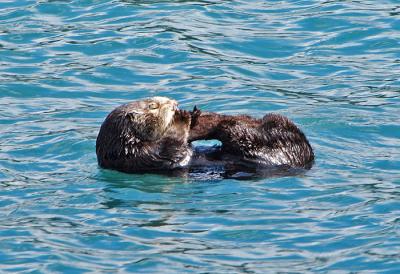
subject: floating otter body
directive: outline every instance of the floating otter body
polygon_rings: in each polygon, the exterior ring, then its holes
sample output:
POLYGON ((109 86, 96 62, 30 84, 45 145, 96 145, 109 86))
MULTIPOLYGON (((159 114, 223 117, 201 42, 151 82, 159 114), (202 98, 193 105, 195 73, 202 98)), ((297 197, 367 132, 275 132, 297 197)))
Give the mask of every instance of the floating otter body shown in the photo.
POLYGON ((137 101, 117 107, 107 116, 100 129, 96 143, 96 151, 98 162, 101 167, 132 173, 139 172, 152 172, 160 170, 169 170, 185 166, 189 163, 193 152, 189 143, 188 139, 191 122, 191 114, 187 111, 177 109, 178 102, 165 97, 154 97, 140 101, 137 101))
POLYGON ((218 158, 223 159, 232 157, 246 164, 258 167, 279 167, 302 168, 311 168, 314 158, 314 153, 307 139, 300 129, 291 121, 286 117, 276 114, 267 114, 262 119, 258 119, 245 115, 230 116, 213 113, 202 113, 197 119, 196 125, 194 125, 190 132, 189 141, 215 139, 219 140, 222 144, 221 150, 216 154, 218 158))
POLYGON ((177 109, 177 101, 164 97, 154 97, 116 107, 107 117, 100 128, 96 143, 96 151, 98 162, 101 167, 130 173, 149 172, 161 172, 177 170, 191 173, 194 169, 200 175, 202 170, 210 174, 220 173, 222 177, 228 177, 232 174, 270 170, 261 176, 271 176, 270 168, 280 167, 297 168, 310 168, 314 159, 313 151, 305 136, 295 124, 285 117, 277 114, 267 114, 261 120, 245 115, 230 116, 213 113, 202 113, 195 107, 192 112, 177 109), (216 139, 223 143, 221 147, 193 151, 191 141, 216 139))

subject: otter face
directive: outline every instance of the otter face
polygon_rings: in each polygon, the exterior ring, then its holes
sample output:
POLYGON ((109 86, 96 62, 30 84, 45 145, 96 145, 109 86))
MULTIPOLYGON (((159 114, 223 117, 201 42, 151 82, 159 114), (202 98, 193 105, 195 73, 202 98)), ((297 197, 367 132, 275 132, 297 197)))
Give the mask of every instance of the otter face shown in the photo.
POLYGON ((175 100, 164 97, 154 97, 135 102, 127 106, 129 106, 126 110, 126 114, 132 123, 130 127, 135 131, 137 136, 144 141, 150 141, 159 139, 171 124, 177 109, 178 104, 175 100))
POLYGON ((160 119, 160 126, 163 133, 166 129, 171 123, 175 114, 176 109, 177 111, 178 102, 174 100, 170 99, 166 97, 154 97, 149 99, 148 106, 149 112, 160 119))

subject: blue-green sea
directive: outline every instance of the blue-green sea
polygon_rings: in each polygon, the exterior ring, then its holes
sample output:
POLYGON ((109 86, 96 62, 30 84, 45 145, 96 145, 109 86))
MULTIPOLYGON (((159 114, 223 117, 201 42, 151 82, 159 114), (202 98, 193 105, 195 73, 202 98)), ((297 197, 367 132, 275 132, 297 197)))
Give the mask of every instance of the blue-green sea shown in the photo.
POLYGON ((400 2, 396 0, 365 1, 263 0, 142 0, 80 0, 0 1, 0 273, 356 273, 400 273, 400 2), (239 180, 233 179, 126 174, 99 168, 96 161, 95 140, 101 124, 108 113, 120 104, 150 96, 166 96, 176 99, 184 110, 196 105, 203 110, 229 114, 248 114, 258 118, 272 111, 288 116, 304 131, 315 151, 316 160, 312 169, 300 175, 239 180))

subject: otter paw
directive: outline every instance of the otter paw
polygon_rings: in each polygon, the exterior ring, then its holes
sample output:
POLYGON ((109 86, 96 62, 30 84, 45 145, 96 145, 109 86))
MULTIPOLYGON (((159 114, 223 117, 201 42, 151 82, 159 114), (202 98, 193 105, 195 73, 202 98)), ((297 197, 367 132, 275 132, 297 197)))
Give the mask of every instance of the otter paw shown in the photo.
POLYGON ((178 117, 177 121, 185 124, 189 125, 191 120, 191 115, 189 111, 185 110, 179 110, 178 112, 177 119, 178 117))
POLYGON ((198 124, 198 119, 200 116, 202 112, 196 107, 198 106, 194 106, 193 111, 190 112, 191 116, 191 124, 190 128, 192 129, 194 127, 198 124))

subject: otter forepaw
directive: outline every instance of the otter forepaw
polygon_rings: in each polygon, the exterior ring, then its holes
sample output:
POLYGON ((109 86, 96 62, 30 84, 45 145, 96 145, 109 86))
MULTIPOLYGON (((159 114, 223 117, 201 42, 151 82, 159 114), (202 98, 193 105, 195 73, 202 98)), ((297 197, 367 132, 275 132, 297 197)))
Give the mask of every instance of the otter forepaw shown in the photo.
POLYGON ((178 119, 177 118, 178 121, 183 123, 189 125, 191 120, 191 113, 189 111, 185 110, 179 110, 178 113, 177 117, 178 119))
POLYGON ((198 106, 194 106, 193 111, 190 112, 191 116, 191 125, 190 127, 191 129, 196 126, 198 122, 198 118, 199 118, 202 112, 196 107, 198 106))

